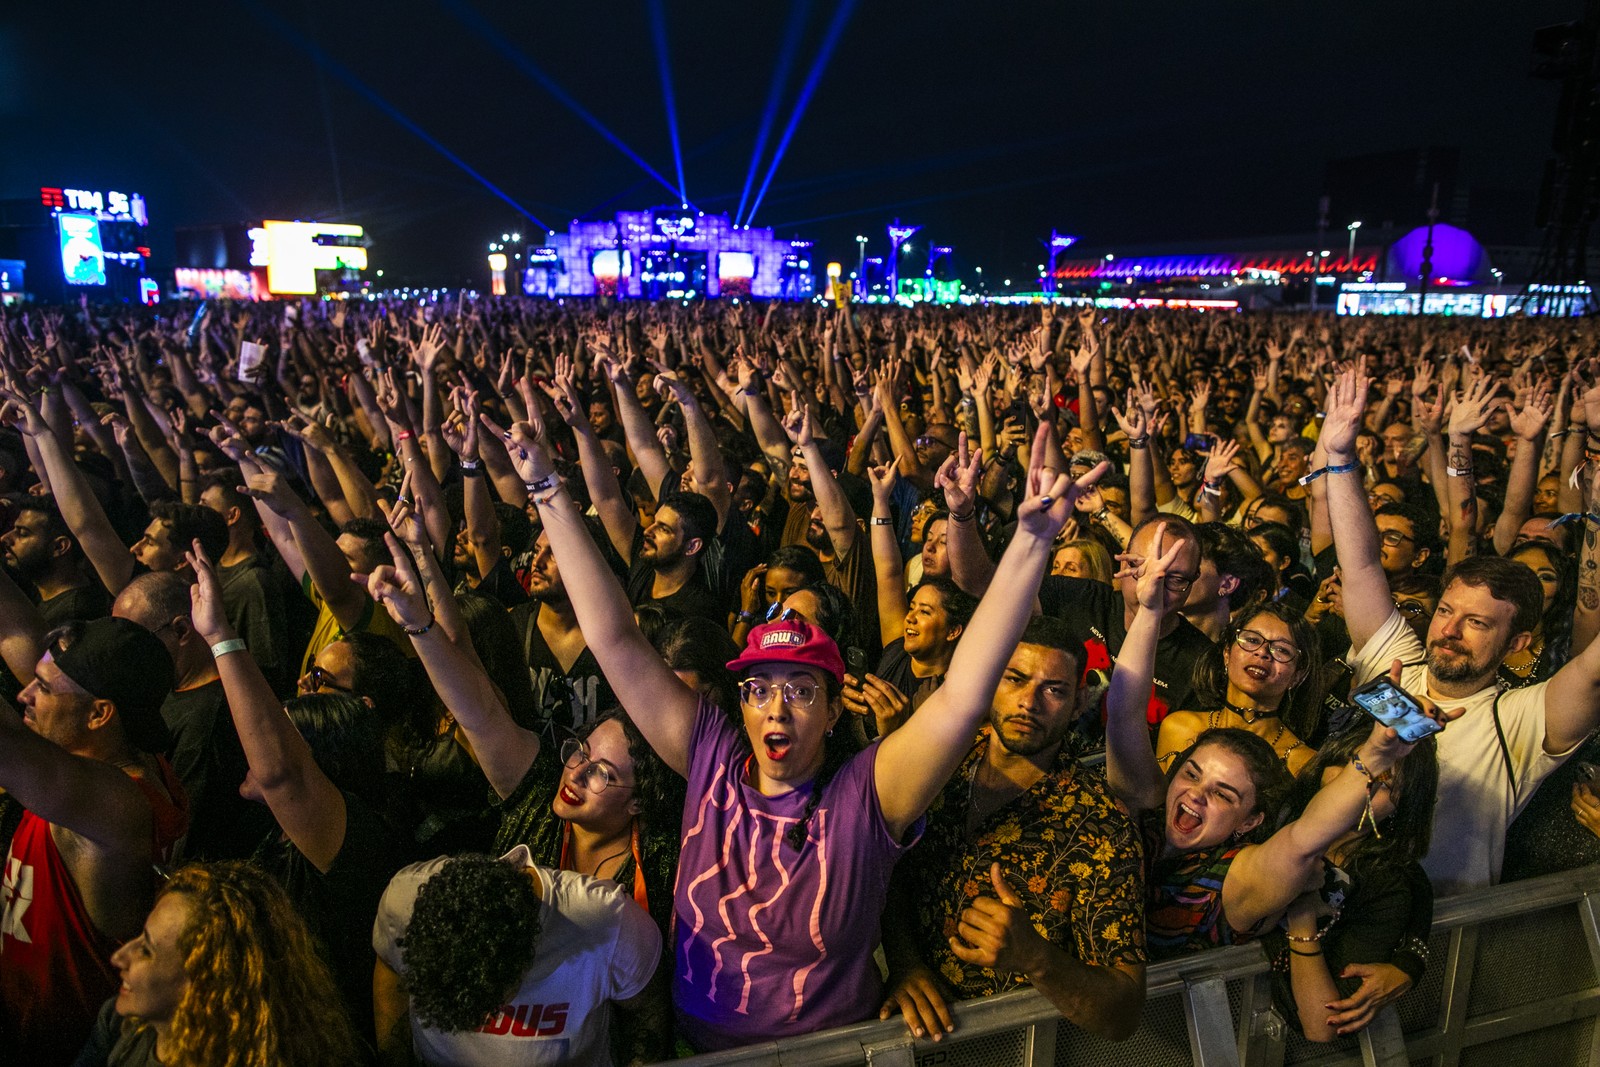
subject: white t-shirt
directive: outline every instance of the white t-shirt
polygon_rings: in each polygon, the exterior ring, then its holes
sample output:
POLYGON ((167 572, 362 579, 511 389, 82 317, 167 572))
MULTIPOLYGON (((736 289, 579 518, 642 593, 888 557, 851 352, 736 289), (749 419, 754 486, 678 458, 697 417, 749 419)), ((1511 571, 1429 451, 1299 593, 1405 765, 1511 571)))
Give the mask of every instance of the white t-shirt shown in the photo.
MULTIPOLYGON (((526 845, 518 845, 501 859, 521 868, 531 868, 540 882, 540 931, 533 962, 514 995, 478 1030, 449 1033, 422 1026, 413 1015, 411 1022, 414 1050, 422 1063, 466 1067, 574 1064, 610 1067, 609 1002, 633 998, 645 988, 661 957, 661 933, 648 914, 617 886, 581 875, 536 866, 526 845)), ((380 903, 372 940, 377 956, 400 975, 406 974, 398 941, 408 926, 420 886, 449 861, 443 857, 404 868, 393 877, 380 903)))
POLYGON ((1542 783, 1578 746, 1554 757, 1544 752, 1546 682, 1503 692, 1498 704, 1499 720, 1516 779, 1513 790, 1495 727, 1494 705, 1497 686, 1490 686, 1464 699, 1442 698, 1428 688, 1423 646, 1397 609, 1359 652, 1351 655, 1352 689, 1387 671, 1395 659, 1411 665, 1402 669, 1401 684, 1410 693, 1427 696, 1443 710, 1465 707, 1465 712, 1438 735, 1439 782, 1431 846, 1423 864, 1438 896, 1455 895, 1498 882, 1507 828, 1542 783))

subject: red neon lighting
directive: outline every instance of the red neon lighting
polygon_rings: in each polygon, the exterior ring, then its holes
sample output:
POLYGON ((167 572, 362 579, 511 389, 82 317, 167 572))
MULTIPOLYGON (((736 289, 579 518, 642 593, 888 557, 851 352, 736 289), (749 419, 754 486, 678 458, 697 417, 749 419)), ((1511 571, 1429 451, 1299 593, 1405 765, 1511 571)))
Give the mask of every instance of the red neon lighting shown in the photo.
POLYGON ((41 187, 40 192, 42 206, 57 208, 65 207, 64 189, 56 187, 41 187))
POLYGON ((1320 260, 1300 253, 1268 252, 1245 256, 1213 255, 1138 257, 1125 260, 1087 260, 1069 261, 1058 265, 1056 276, 1061 279, 1112 278, 1133 278, 1154 283, 1161 280, 1190 277, 1210 277, 1242 274, 1249 270, 1271 271, 1287 275, 1332 274, 1348 274, 1379 270, 1380 251, 1376 249, 1358 249, 1354 257, 1331 255, 1320 260))
POLYGON ((134 249, 139 255, 145 258, 149 258, 151 255, 151 251, 149 247, 145 246, 138 246, 134 249))

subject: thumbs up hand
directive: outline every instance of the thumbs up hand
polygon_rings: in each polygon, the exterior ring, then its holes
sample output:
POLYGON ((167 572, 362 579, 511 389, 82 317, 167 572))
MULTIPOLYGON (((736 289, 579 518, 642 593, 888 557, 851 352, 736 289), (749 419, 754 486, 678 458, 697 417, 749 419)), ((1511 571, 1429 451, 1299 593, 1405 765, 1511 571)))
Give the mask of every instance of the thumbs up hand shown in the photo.
POLYGON ((991 868, 991 879, 995 892, 995 897, 979 896, 960 914, 958 937, 949 938, 952 953, 967 963, 1001 972, 1028 974, 1042 968, 1050 943, 1034 928, 1021 898, 1005 880, 997 861, 991 868))

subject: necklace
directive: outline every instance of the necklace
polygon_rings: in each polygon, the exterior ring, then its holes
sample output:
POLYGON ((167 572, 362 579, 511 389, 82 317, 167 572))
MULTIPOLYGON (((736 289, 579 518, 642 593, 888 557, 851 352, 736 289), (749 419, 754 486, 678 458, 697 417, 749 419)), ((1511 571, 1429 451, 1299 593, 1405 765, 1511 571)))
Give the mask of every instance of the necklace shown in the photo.
POLYGON ((1508 671, 1518 678, 1527 678, 1538 664, 1544 649, 1543 634, 1522 652, 1514 655, 1521 662, 1513 663, 1513 656, 1508 656, 1503 660, 1502 665, 1508 671))
POLYGON ((594 868, 589 875, 596 878, 600 877, 599 873, 606 863, 629 852, 630 846, 626 844, 623 848, 607 856, 597 863, 594 868))
MULTIPOLYGON (((1275 747, 1286 731, 1286 725, 1278 717, 1277 711, 1267 712, 1258 710, 1253 717, 1242 709, 1224 701, 1226 708, 1244 720, 1247 725, 1252 725, 1263 719, 1278 719, 1277 730, 1271 738, 1266 738, 1271 745, 1275 747)), ((1222 709, 1211 711, 1208 723, 1209 728, 1220 728, 1223 724, 1221 720, 1223 713, 1222 709)))
POLYGON ((1240 717, 1248 725, 1252 725, 1262 719, 1270 718, 1274 719, 1278 718, 1278 711, 1260 708, 1250 709, 1241 708, 1225 699, 1223 703, 1227 709, 1240 717))

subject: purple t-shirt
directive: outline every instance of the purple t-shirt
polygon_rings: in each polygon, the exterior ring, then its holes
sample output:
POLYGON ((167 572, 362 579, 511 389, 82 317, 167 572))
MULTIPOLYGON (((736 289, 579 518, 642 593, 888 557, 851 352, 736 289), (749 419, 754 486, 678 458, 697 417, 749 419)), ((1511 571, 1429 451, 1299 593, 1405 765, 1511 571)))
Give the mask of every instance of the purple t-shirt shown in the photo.
POLYGON ((674 997, 681 1033, 699 1051, 712 1051, 859 1022, 875 1013, 882 1002, 882 983, 873 955, 893 865, 923 832, 920 818, 902 844, 894 840, 884 820, 874 784, 876 743, 851 759, 829 781, 807 827, 807 845, 797 852, 783 837, 805 811, 811 788, 808 784, 782 796, 766 797, 746 782, 747 742, 721 709, 702 700, 694 728, 681 852, 674 898, 674 997))

